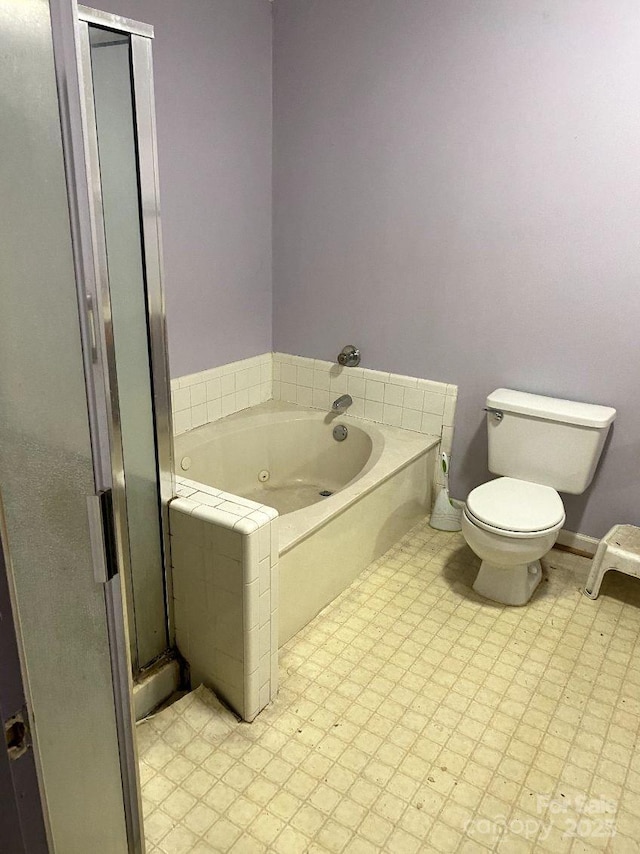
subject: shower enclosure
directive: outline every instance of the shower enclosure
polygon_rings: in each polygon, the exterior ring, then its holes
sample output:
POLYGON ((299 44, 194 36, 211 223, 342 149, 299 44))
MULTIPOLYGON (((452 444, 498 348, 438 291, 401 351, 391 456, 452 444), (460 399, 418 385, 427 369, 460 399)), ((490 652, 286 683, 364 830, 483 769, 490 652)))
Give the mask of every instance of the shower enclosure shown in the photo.
MULTIPOLYGON (((34 851, 123 853, 144 850, 132 701, 132 679, 162 658, 171 646, 168 563, 168 502, 173 494, 170 405, 163 299, 150 27, 78 6, 71 0, 4 0, 0 5, 0 52, 6 58, 0 128, 2 138, 0 268, 0 582, 4 650, 14 635, 22 679, 0 681, 0 708, 7 741, 0 777, 5 806, 13 798, 17 815, 40 815, 42 824, 29 820, 28 834, 39 839, 34 851)), ((23 848, 24 828, 17 828, 7 843, 16 853, 23 848)))
POLYGON ((172 494, 170 406, 161 275, 161 254, 151 51, 152 27, 79 6, 78 43, 84 113, 85 152, 94 248, 94 290, 87 292, 91 357, 103 380, 94 384, 105 396, 106 423, 100 425, 111 451, 104 482, 112 497, 116 555, 125 583, 129 646, 134 677, 165 654, 170 646, 166 565, 168 548, 167 503, 172 494))
MULTIPOLYGON (((0 131, 2 141, 0 263, 0 559, 3 648, 17 650, 21 678, 0 679, 0 710, 7 740, 0 775, 4 809, 14 801, 14 825, 29 815, 42 818, 4 834, 0 848, 39 850, 117 854, 144 850, 131 692, 132 677, 163 656, 171 644, 167 606, 167 504, 172 494, 170 409, 162 291, 150 28, 80 7, 70 0, 4 0, 0 5, 0 51, 5 59, 0 131)), ((8 655, 1 664, 7 677, 8 655)))

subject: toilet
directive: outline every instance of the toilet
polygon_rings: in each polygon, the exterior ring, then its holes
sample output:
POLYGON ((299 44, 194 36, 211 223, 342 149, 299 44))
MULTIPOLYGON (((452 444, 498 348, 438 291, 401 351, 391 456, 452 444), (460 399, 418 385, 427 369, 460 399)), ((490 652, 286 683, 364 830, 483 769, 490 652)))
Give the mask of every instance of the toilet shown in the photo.
POLYGON ((488 467, 490 472, 501 476, 477 487, 469 494, 462 515, 462 533, 468 545, 482 561, 473 589, 483 597, 506 605, 522 605, 529 601, 542 576, 540 560, 554 545, 565 520, 564 506, 559 493, 582 494, 591 483, 610 427, 617 411, 610 407, 565 400, 501 388, 489 395, 486 401, 488 442, 488 467))

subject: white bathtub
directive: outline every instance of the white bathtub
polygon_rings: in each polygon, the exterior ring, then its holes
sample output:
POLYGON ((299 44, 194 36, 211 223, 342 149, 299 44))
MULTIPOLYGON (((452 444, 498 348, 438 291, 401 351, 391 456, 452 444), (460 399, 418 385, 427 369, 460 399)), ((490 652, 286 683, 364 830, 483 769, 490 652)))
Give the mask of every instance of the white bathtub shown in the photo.
POLYGON ((380 555, 430 509, 431 488, 438 437, 380 425, 343 414, 326 413, 273 400, 175 437, 176 473, 192 480, 274 508, 279 512, 279 642, 281 646, 352 582, 366 565, 380 555), (347 440, 338 443, 333 437, 333 429, 338 423, 348 428, 347 440), (321 490, 333 493, 327 497, 320 496, 321 490))

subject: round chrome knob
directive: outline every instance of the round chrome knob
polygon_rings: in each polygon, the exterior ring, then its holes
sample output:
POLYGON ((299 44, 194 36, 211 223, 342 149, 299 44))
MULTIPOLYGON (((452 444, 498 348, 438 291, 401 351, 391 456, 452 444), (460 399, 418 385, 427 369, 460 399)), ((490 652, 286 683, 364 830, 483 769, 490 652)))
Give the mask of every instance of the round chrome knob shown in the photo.
POLYGON ((336 359, 341 366, 354 367, 360 364, 361 358, 360 350, 356 347, 352 345, 346 345, 336 359))

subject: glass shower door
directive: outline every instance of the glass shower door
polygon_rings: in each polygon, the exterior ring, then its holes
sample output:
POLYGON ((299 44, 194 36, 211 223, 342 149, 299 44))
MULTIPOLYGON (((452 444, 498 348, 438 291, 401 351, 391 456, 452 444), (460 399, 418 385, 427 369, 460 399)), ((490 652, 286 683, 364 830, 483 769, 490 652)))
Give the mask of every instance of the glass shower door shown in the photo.
POLYGON ((97 294, 109 375, 114 512, 119 550, 126 583, 130 649, 134 674, 162 655, 169 647, 163 547, 164 539, 160 474, 157 399, 154 395, 153 348, 150 312, 149 278, 159 278, 159 270, 148 269, 159 261, 145 244, 140 165, 144 140, 140 140, 136 109, 132 35, 90 24, 81 25, 83 72, 85 83, 88 133, 93 154, 91 166, 96 239, 102 260, 97 294))

